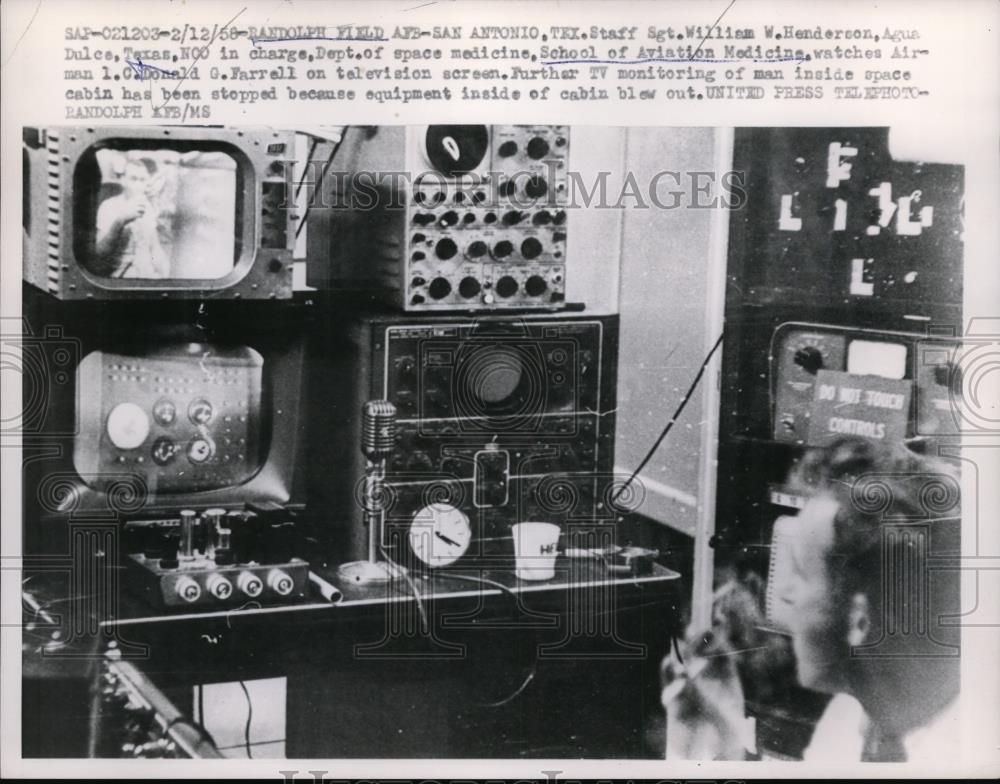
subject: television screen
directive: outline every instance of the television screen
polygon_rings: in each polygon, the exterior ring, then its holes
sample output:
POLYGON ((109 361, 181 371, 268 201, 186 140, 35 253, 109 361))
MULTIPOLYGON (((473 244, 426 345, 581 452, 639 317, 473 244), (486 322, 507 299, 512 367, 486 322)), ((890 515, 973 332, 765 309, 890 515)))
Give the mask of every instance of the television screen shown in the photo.
POLYGON ((80 162, 89 175, 78 182, 84 190, 79 203, 85 207, 78 221, 78 236, 86 239, 76 247, 80 262, 92 274, 102 278, 148 280, 192 279, 197 280, 218 280, 231 273, 239 258, 238 169, 235 159, 226 152, 167 148, 101 148, 89 150, 80 162))

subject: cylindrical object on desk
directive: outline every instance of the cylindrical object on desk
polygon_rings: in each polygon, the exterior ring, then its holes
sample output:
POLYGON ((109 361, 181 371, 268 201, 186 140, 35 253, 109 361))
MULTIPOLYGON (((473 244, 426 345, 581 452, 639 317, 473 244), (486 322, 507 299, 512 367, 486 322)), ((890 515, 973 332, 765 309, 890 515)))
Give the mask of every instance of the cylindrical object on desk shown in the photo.
POLYGON ((182 510, 180 513, 180 542, 177 555, 181 558, 191 558, 194 554, 194 545, 195 529, 197 525, 196 513, 192 510, 182 510))
POLYGON ((213 508, 204 511, 202 516, 201 545, 201 551, 206 558, 213 559, 215 555, 215 550, 218 545, 217 540, 219 529, 222 528, 222 520, 226 513, 225 509, 213 508))

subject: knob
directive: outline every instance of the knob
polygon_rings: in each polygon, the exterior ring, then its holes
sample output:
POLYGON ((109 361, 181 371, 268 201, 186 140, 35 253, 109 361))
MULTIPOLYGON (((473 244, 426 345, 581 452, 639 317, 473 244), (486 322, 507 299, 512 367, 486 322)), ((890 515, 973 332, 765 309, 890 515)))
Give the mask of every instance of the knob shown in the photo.
POLYGON ((512 226, 518 224, 524 217, 523 213, 516 210, 505 212, 502 218, 503 225, 512 226))
POLYGON ((463 278, 459 285, 459 294, 466 299, 474 297, 480 292, 481 288, 479 281, 473 277, 470 276, 463 278))
POLYGON ((547 285, 546 281, 540 276, 534 275, 529 277, 525 283, 525 289, 528 295, 534 297, 540 296, 542 294, 546 291, 547 285))
POLYGON ((451 258, 456 254, 458 249, 454 241, 449 238, 443 238, 435 245, 435 252, 439 259, 446 260, 451 258))
POLYGON ((209 576, 206 582, 206 587, 211 595, 220 600, 226 600, 232 595, 233 587, 231 582, 222 575, 217 573, 209 576))
POLYGON ((542 253, 543 247, 541 242, 536 237, 528 237, 521 243, 521 255, 526 259, 533 259, 537 257, 542 253))
POLYGON ((542 226, 547 225, 552 222, 552 215, 546 210, 541 210, 534 215, 532 219, 533 226, 542 226))
POLYGON ((530 158, 537 160, 544 158, 549 153, 550 147, 548 143, 544 138, 536 136, 527 144, 527 153, 530 158))
POLYGON ((531 198, 540 198, 547 193, 547 184, 544 178, 536 175, 530 178, 525 185, 525 194, 531 198))
POLYGON ((507 141, 500 145, 497 151, 500 157, 510 157, 516 154, 518 149, 517 143, 513 141, 507 141))
POLYGON ((415 213, 412 219, 413 223, 419 226, 425 226, 435 222, 436 218, 434 214, 428 213, 415 213))
POLYGON ((497 281, 495 289, 497 294, 502 297, 507 298, 514 295, 518 290, 518 283, 512 276, 503 276, 497 281))
POLYGON ((795 352, 793 359, 795 363, 801 367, 808 373, 815 375, 823 366, 823 356, 819 349, 812 345, 802 347, 795 352))
POLYGON ((194 603, 200 598, 202 591, 198 583, 192 578, 187 576, 183 576, 175 583, 175 594, 186 603, 194 603))
POLYGON ((440 217, 438 224, 442 227, 446 228, 457 224, 459 219, 457 212, 449 210, 440 217))
POLYGON ((280 569, 274 568, 268 574, 267 579, 267 583, 271 590, 281 596, 286 596, 290 594, 294 587, 294 583, 291 577, 287 573, 280 569))
POLYGON ((446 278, 438 277, 431 282, 428 288, 428 292, 432 299, 439 300, 445 298, 451 293, 452 288, 450 283, 446 278))
POLYGON ((514 180, 510 179, 501 183, 499 187, 499 192, 502 197, 512 197, 516 192, 516 184, 514 180))
POLYGON ((480 240, 478 240, 471 243, 467 248, 466 255, 470 258, 479 258, 485 255, 488 251, 488 247, 486 243, 480 240))
POLYGON ((242 593, 251 598, 256 598, 263 592, 263 583, 259 577, 253 573, 248 571, 244 571, 237 577, 237 586, 242 593))
POLYGON ((425 285, 426 281, 423 277, 419 276, 414 276, 411 281, 411 288, 416 288, 425 285))
POLYGON ((502 240, 497 242, 493 249, 493 257, 499 259, 505 258, 513 252, 513 246, 511 242, 507 240, 502 240))
POLYGON ((133 449, 141 445, 148 435, 150 427, 148 418, 144 410, 135 403, 120 403, 112 409, 108 417, 106 428, 107 434, 112 444, 119 449, 133 449))

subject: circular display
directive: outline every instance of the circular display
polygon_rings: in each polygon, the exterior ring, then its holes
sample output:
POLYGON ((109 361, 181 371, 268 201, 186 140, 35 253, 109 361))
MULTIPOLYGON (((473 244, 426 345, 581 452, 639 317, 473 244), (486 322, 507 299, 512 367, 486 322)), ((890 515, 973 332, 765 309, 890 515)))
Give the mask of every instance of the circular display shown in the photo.
POLYGON ((467 347, 458 357, 454 391, 456 415, 480 419, 491 429, 504 430, 522 427, 543 410, 547 390, 543 361, 535 346, 506 342, 487 342, 467 347))
POLYGON ((454 176, 470 172, 479 166, 485 158, 489 148, 489 135, 486 125, 433 125, 428 126, 425 137, 425 148, 428 160, 434 169, 448 176, 454 176))
POLYGON ((190 462, 194 464, 203 464, 213 456, 215 449, 214 445, 210 439, 200 437, 196 437, 189 442, 187 449, 187 456, 190 462))
POLYGON ((436 503, 422 508, 416 512, 409 529, 408 538, 410 548, 416 558, 424 564, 431 567, 450 566, 467 552, 472 536, 472 532, 468 517, 460 510, 450 504, 436 503))
POLYGON ((170 400, 162 399, 156 402, 153 407, 153 417, 160 425, 167 426, 172 425, 176 418, 177 413, 175 405, 170 400))
POLYGON ((198 399, 190 403, 188 410, 188 416, 191 422, 196 425, 207 425, 211 420, 214 413, 213 408, 210 402, 204 399, 198 399))
POLYGON ((148 417, 143 409, 135 403, 120 403, 112 409, 108 417, 106 428, 109 439, 114 446, 120 449, 134 449, 140 446, 147 438, 150 426, 148 417))
POLYGON ((178 450, 176 443, 171 438, 161 437, 154 442, 151 453, 153 459, 158 465, 163 466, 167 465, 173 461, 178 450))

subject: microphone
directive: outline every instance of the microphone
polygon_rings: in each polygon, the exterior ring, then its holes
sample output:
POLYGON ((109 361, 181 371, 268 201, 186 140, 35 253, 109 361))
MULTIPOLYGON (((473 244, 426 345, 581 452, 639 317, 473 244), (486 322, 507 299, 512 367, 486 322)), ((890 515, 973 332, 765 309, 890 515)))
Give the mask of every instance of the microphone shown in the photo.
POLYGON ((367 461, 363 479, 363 520, 367 529, 368 545, 368 560, 345 563, 338 568, 338 576, 347 581, 362 584, 377 582, 386 582, 402 572, 403 567, 395 567, 379 560, 379 549, 382 543, 386 511, 384 486, 386 461, 395 447, 396 435, 396 408, 389 400, 372 400, 363 405, 361 415, 361 439, 360 448, 367 461))
POLYGON ((396 408, 391 402, 383 400, 374 400, 365 403, 362 410, 362 420, 361 451, 370 462, 377 462, 385 460, 391 453, 395 446, 396 434, 396 408))

